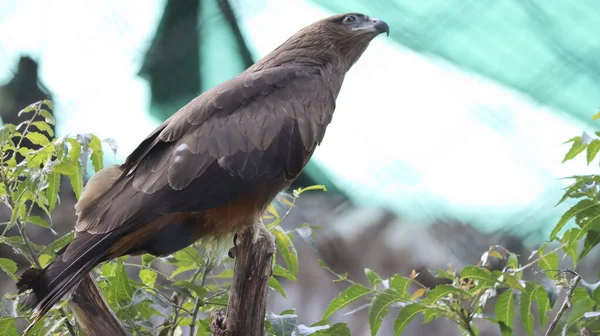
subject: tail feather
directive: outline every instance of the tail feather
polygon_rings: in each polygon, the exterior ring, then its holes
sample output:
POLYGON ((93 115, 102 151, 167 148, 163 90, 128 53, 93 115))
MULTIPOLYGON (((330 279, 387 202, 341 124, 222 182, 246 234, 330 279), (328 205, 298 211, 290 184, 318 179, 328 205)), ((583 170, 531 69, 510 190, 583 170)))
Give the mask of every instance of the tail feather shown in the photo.
POLYGON ((42 317, 72 288, 99 263, 103 261, 113 242, 112 234, 94 235, 84 233, 77 236, 57 258, 43 269, 31 268, 25 271, 17 283, 18 292, 32 291, 22 302, 23 310, 29 310, 35 308, 32 326, 42 317), (82 251, 78 254, 68 253, 72 250, 82 251))

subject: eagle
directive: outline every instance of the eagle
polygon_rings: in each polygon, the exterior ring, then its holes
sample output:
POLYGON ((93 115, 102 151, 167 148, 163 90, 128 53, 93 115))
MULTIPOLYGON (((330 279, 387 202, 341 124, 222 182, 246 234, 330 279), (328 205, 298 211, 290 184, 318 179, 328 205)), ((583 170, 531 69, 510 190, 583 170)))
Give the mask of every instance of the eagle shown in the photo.
POLYGON ((74 286, 98 264, 125 255, 151 254, 155 256, 166 256, 205 238, 223 239, 256 223, 272 200, 299 175, 324 137, 326 129, 332 119, 336 103, 345 75, 366 49, 373 38, 382 33, 389 34, 389 26, 383 21, 358 13, 347 13, 322 19, 301 29, 282 44, 239 75, 204 92, 184 106, 149 134, 127 158, 123 164, 110 166, 98 171, 88 182, 75 206, 77 220, 74 239, 57 253, 57 258, 43 269, 31 268, 25 271, 17 284, 19 293, 31 290, 22 302, 24 309, 35 309, 34 318, 39 319, 74 286))

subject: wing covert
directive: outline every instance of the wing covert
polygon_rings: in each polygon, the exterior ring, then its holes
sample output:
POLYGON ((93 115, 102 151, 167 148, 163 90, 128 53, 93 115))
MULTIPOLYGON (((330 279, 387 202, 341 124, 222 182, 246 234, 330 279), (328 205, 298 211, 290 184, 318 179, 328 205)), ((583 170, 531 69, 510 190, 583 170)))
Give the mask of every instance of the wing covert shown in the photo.
POLYGON ((216 207, 271 179, 293 179, 299 174, 322 139, 333 114, 335 97, 323 80, 318 69, 306 67, 291 67, 264 70, 256 73, 245 73, 214 88, 194 99, 154 131, 128 158, 122 167, 126 175, 98 199, 97 204, 81 211, 76 229, 93 233, 104 233, 125 225, 135 227, 161 215, 176 212, 195 212, 216 207))

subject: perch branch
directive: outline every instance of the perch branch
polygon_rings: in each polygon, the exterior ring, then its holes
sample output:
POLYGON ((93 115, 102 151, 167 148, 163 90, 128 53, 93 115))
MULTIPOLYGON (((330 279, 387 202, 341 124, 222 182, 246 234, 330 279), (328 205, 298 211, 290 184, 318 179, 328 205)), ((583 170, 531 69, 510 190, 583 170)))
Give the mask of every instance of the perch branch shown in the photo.
POLYGON ((102 296, 98 288, 91 275, 87 275, 74 290, 69 301, 69 306, 83 332, 88 336, 125 336, 129 335, 118 319, 114 314, 102 296))
POLYGON ((212 314, 211 329, 213 336, 263 336, 267 297, 268 282, 272 272, 272 258, 275 251, 275 244, 273 236, 268 232, 261 221, 238 236, 235 254, 235 262, 234 271, 226 315, 222 309, 217 310, 212 314))

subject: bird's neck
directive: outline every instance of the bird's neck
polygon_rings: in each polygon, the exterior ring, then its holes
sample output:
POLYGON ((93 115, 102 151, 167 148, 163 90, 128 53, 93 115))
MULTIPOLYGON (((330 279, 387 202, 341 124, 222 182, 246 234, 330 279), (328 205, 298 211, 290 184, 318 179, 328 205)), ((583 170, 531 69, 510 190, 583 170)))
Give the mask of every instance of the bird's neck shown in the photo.
POLYGON ((254 72, 271 68, 289 66, 312 67, 316 67, 324 69, 329 69, 343 76, 350 66, 343 63, 343 58, 339 56, 336 49, 331 48, 323 50, 323 48, 311 48, 311 46, 295 45, 287 43, 281 46, 262 58, 252 66, 245 71, 248 72, 254 72))

